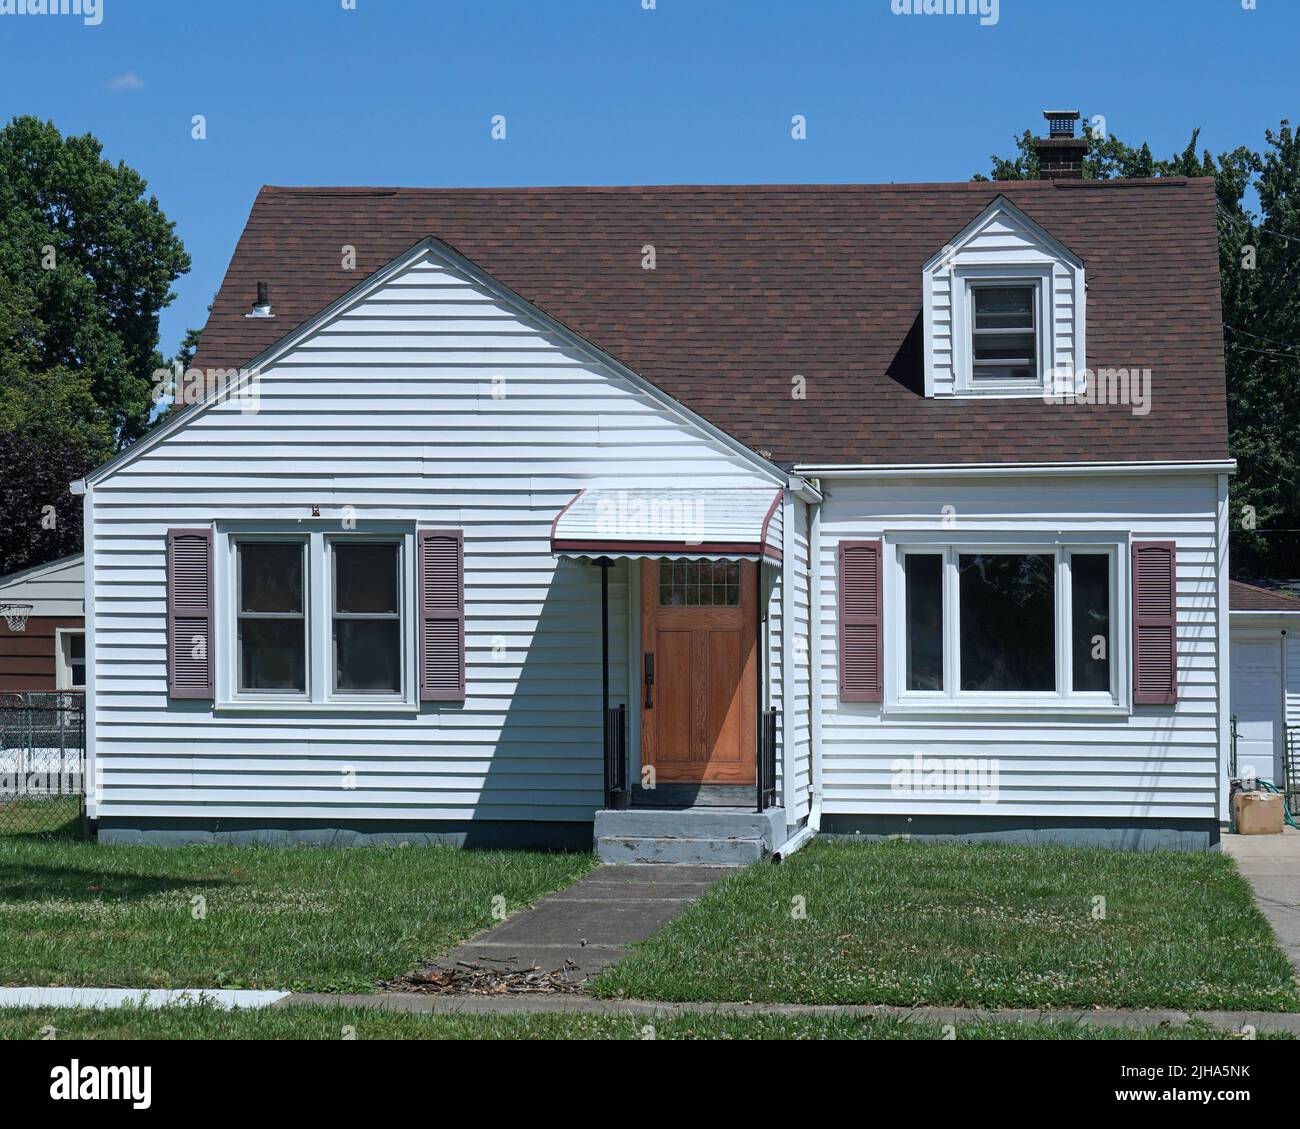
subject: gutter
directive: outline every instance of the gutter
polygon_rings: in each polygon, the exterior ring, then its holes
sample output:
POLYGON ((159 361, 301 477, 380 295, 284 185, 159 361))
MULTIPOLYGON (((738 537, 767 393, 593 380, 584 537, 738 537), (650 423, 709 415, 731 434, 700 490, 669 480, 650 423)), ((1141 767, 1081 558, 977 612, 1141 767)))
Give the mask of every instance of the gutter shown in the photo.
POLYGON ((815 478, 838 479, 860 479, 914 477, 1005 477, 1033 475, 1075 476, 1084 475, 1181 474, 1235 474, 1237 469, 1236 459, 1210 461, 1168 462, 1161 461, 1108 463, 1090 462, 1006 463, 938 464, 800 464, 795 467, 796 473, 815 478))
POLYGON ((824 499, 818 483, 814 480, 810 480, 797 474, 791 474, 788 480, 788 487, 794 495, 802 501, 811 505, 819 505, 824 499))

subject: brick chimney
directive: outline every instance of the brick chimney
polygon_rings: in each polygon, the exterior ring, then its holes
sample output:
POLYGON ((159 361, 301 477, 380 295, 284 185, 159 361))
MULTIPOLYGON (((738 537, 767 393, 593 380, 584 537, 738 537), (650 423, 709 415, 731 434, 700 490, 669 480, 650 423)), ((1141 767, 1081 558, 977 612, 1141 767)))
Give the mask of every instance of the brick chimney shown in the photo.
POLYGON ((1045 110, 1044 115, 1049 124, 1048 137, 1034 139, 1040 170, 1040 180, 1083 179, 1083 160, 1088 148, 1086 139, 1075 137, 1075 123, 1081 118, 1078 110, 1045 110))

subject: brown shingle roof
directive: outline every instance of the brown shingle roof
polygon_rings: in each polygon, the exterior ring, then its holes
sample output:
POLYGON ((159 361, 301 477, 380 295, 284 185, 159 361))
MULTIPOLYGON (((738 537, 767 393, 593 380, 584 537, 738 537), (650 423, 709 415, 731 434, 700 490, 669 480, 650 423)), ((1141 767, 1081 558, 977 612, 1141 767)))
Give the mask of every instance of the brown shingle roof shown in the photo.
POLYGON ((308 189, 265 187, 258 195, 204 332, 194 364, 207 369, 239 367, 427 235, 437 236, 506 285, 744 443, 786 462, 899 463, 1190 460, 1227 457, 1226 406, 1213 181, 1168 179, 1161 181, 968 183, 939 185, 460 189, 308 189), (928 400, 922 395, 921 266, 1001 193, 1082 258, 1088 273, 1088 365, 1152 368, 1152 410, 1140 417, 1123 405, 1069 407, 1019 400, 928 400), (258 279, 269 282, 276 320, 246 319, 258 279), (357 248, 357 271, 340 269, 344 244, 357 248), (657 270, 640 267, 644 244, 656 246, 657 270), (807 399, 791 398, 794 375, 807 378, 807 399))
POLYGON ((1286 594, 1237 581, 1230 581, 1230 611, 1285 612, 1300 613, 1300 599, 1286 594))

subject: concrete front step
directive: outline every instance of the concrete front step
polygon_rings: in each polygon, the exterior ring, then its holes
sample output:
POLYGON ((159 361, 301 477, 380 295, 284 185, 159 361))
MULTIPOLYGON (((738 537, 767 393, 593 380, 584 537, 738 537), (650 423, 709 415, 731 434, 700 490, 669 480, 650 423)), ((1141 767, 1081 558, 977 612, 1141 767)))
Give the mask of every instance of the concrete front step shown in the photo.
POLYGON ((761 814, 743 809, 691 808, 676 810, 604 810, 596 813, 594 832, 596 853, 601 862, 616 864, 667 864, 713 866, 741 866, 762 861, 785 839, 786 825, 784 809, 775 808, 761 814))

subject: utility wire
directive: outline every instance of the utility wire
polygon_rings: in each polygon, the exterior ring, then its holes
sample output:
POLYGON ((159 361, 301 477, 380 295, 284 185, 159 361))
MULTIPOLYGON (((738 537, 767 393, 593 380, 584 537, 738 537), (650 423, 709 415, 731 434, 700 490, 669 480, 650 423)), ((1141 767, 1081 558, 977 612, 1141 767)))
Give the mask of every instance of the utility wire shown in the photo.
POLYGON ((1250 231, 1263 232, 1293 243, 1300 243, 1300 238, 1280 231, 1252 223, 1243 217, 1234 216, 1221 203, 1218 207, 1219 215, 1228 222, 1237 226, 1245 224, 1250 231))

